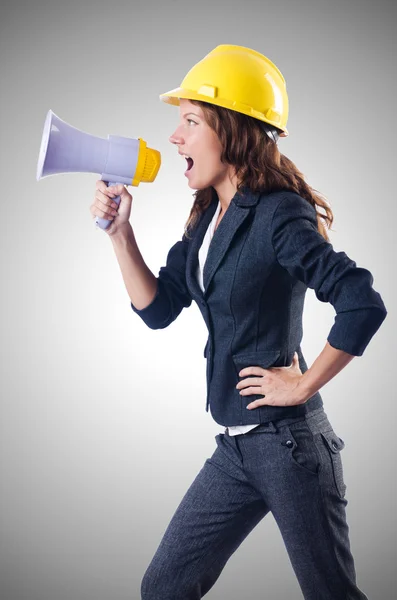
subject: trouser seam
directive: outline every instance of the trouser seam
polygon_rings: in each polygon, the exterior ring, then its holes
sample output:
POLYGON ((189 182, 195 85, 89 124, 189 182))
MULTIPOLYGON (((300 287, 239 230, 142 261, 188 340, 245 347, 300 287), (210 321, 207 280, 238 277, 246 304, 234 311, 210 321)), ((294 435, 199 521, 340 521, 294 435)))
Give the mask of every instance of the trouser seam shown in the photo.
MULTIPOLYGON (((343 586, 345 583, 343 573, 341 572, 339 562, 335 550, 335 548, 329 525, 329 517, 323 492, 323 488, 319 482, 320 487, 320 491, 322 507, 325 515, 326 527, 326 533, 331 545, 332 549, 332 553, 336 562, 337 571, 343 586)), ((349 596, 344 594, 344 598, 339 600, 349 600, 349 596)))

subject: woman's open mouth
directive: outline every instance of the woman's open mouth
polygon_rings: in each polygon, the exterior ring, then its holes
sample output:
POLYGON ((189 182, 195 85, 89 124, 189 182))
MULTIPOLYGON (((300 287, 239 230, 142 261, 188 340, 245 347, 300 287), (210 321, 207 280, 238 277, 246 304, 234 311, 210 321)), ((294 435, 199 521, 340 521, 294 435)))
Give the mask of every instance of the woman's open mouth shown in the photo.
POLYGON ((193 167, 194 161, 189 157, 190 158, 186 158, 187 164, 187 170, 185 171, 185 175, 189 172, 190 172, 193 167))

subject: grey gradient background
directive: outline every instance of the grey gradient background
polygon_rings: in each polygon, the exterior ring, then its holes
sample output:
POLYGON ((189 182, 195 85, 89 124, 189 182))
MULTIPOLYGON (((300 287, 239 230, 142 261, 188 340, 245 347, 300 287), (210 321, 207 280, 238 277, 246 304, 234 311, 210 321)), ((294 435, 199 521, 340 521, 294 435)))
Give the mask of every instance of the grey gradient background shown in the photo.
MULTIPOLYGON (((178 109, 160 102, 158 95, 177 86, 190 68, 221 42, 249 46, 272 58, 286 78, 290 102, 289 137, 280 141, 280 150, 295 162, 312 186, 326 195, 334 212, 333 246, 370 270, 388 310, 388 317, 365 351, 321 390, 329 420, 346 443, 343 459, 348 502, 347 515, 359 584, 370 600, 392 600, 396 586, 396 521, 395 262, 395 203, 396 5, 391 2, 316 1, 168 2, 26 1, 4 4, 0 10, 1 104, 1 255, 0 600, 139 600, 140 581, 180 500, 215 445, 214 435, 223 430, 205 411, 205 325, 195 302, 168 329, 152 331, 132 312, 112 245, 104 232, 95 229, 90 211, 97 174, 58 175, 36 182, 36 167, 44 120, 49 109, 78 129, 106 138, 110 134, 143 138, 162 153, 162 167, 154 183, 129 188, 134 197, 131 218, 138 244, 148 266, 157 275, 169 249, 181 236, 193 199, 184 173, 185 163, 168 140, 178 121, 178 109)), ((302 597, 274 518, 269 514, 236 551, 207 597, 212 599, 263 598, 278 600, 302 597)), ((334 317, 333 306, 320 303, 309 289, 305 301, 303 351, 309 366, 323 348, 334 317)))

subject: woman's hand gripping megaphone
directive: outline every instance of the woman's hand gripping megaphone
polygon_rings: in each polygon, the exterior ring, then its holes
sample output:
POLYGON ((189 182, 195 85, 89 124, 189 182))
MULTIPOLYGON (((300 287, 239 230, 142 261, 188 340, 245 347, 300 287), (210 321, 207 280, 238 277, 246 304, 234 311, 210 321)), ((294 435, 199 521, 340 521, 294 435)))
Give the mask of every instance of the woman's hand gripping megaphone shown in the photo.
POLYGON ((118 183, 113 183, 109 182, 109 186, 105 181, 97 180, 96 185, 96 189, 93 203, 90 207, 90 211, 97 223, 110 236, 119 231, 122 226, 129 222, 132 203, 132 196, 128 191, 125 185, 118 183))

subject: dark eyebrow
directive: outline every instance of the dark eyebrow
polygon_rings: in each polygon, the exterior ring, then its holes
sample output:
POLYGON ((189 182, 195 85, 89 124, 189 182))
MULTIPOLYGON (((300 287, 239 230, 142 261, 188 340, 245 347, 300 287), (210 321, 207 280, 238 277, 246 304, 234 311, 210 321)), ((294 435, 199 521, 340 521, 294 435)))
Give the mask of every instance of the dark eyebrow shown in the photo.
POLYGON ((186 117, 190 114, 194 115, 200 118, 201 118, 198 114, 191 112, 184 114, 183 117, 186 117))

